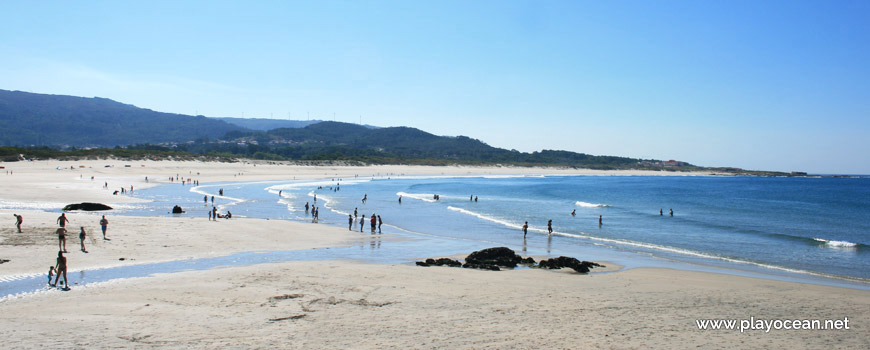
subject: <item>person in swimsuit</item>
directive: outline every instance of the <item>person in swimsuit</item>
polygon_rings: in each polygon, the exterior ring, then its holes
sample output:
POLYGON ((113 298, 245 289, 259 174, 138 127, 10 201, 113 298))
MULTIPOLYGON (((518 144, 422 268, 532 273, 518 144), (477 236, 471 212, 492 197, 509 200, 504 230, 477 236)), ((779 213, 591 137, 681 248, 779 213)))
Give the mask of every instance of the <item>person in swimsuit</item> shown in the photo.
POLYGON ((100 223, 101 229, 103 234, 104 240, 110 240, 106 238, 106 231, 107 229, 108 221, 105 216, 104 214, 102 217, 102 218, 99 223, 100 223))
POLYGON ((548 227, 548 234, 551 235, 552 235, 553 231, 552 226, 552 220, 548 220, 547 229, 548 227))
POLYGON ((373 213, 371 216, 370 220, 371 232, 375 232, 376 231, 377 219, 376 215, 373 213))
POLYGON ((55 265, 56 276, 53 286, 57 286, 59 280, 62 273, 66 290, 69 288, 69 282, 67 278, 67 260, 63 255, 63 251, 59 251, 58 254, 56 266, 55 265))
POLYGON ((85 227, 80 227, 80 231, 79 236, 81 243, 81 251, 87 253, 87 251, 85 245, 86 232, 84 228, 85 227))
POLYGON ((16 220, 16 226, 18 230, 18 233, 22 233, 21 226, 21 225, 23 222, 23 218, 22 216, 17 214, 12 214, 15 216, 16 220))
POLYGON ((377 228, 379 233, 381 233, 381 227, 383 223, 380 215, 377 216, 378 222, 377 228))
POLYGON ((67 231, 65 228, 61 227, 56 230, 56 234, 58 235, 59 243, 59 250, 66 252, 65 245, 65 235, 67 231))
POLYGON ((66 223, 69 223, 69 220, 65 217, 65 213, 62 213, 60 217, 58 217, 57 221, 58 225, 62 228, 64 228, 66 223))
POLYGON ((525 239, 527 234, 528 228, 528 224, 527 220, 523 226, 522 225, 522 230, 524 234, 524 239, 525 239))

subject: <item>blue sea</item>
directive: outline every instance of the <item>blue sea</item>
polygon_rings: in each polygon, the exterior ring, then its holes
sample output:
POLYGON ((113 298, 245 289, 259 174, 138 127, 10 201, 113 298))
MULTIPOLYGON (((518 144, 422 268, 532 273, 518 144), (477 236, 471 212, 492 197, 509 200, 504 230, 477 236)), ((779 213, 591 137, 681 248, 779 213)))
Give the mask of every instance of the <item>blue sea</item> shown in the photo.
MULTIPOLYGON (((320 208, 319 224, 348 227, 348 215, 379 215, 384 222, 383 234, 402 235, 419 241, 413 250, 397 244, 391 256, 402 256, 405 248, 408 261, 425 257, 468 253, 472 249, 506 245, 528 255, 573 256, 582 260, 609 261, 628 266, 656 266, 695 269, 706 268, 799 281, 832 280, 868 286, 870 274, 870 178, 789 178, 678 176, 526 176, 436 177, 381 176, 326 179, 319 181, 231 182, 194 187, 171 184, 137 191, 135 196, 154 200, 149 204, 122 212, 131 215, 165 215, 176 204, 186 208, 185 216, 207 217, 212 195, 220 212, 231 211, 235 216, 304 221, 311 221, 304 204, 320 208), (529 232, 525 240, 520 227, 528 221, 529 232), (547 221, 552 219, 553 235, 548 235, 547 221)), ((354 219, 353 230, 360 232, 359 217, 354 219)), ((363 234, 370 234, 368 220, 363 234)))

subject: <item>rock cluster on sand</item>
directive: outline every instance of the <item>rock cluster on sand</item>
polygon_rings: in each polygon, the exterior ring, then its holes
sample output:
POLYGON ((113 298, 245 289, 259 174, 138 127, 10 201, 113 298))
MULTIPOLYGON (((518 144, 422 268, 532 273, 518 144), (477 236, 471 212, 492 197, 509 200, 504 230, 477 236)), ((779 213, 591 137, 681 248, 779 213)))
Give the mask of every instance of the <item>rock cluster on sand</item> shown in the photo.
POLYGON ((530 258, 523 258, 507 247, 495 247, 473 252, 466 257, 463 267, 468 268, 475 268, 499 271, 499 267, 504 267, 515 268, 519 263, 534 264, 534 260, 530 258))
POLYGON ((99 203, 94 203, 82 202, 84 203, 72 204, 67 205, 61 210, 66 211, 73 211, 77 210, 88 211, 93 211, 112 210, 113 208, 107 205, 99 203))
POLYGON ((515 268, 519 264, 531 265, 533 267, 552 269, 570 268, 580 273, 587 273, 594 267, 604 267, 604 266, 593 262, 585 261, 580 261, 575 258, 562 256, 547 260, 543 260, 535 267, 535 261, 532 257, 523 258, 510 249, 505 247, 496 247, 473 252, 466 257, 464 264, 454 259, 444 258, 434 259, 430 258, 423 261, 416 262, 416 266, 445 266, 471 268, 499 271, 501 267, 515 268))
POLYGON ((571 257, 559 256, 561 257, 540 261, 538 266, 539 268, 554 269, 560 269, 566 267, 571 268, 580 273, 588 273, 592 267, 604 267, 601 265, 593 262, 583 261, 582 262, 575 258, 571 257))

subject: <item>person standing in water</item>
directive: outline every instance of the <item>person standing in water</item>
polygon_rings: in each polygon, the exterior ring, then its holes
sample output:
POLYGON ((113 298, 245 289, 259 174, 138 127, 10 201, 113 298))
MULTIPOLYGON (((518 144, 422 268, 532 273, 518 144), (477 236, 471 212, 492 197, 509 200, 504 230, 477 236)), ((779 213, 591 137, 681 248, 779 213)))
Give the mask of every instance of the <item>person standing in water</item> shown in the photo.
POLYGON ((377 219, 376 215, 373 213, 370 218, 370 222, 371 232, 373 233, 376 231, 377 219))
POLYGON ((103 239, 105 240, 109 240, 110 239, 106 238, 106 234, 108 222, 104 214, 102 217, 102 218, 99 223, 100 224, 103 235, 103 239))
POLYGON ((664 209, 660 208, 660 216, 663 216, 663 210, 664 209))
POLYGON ((572 216, 576 216, 576 209, 572 210, 572 211, 570 215, 572 216))
POLYGON ((349 226, 348 227, 349 230, 352 231, 353 220, 353 216, 349 214, 348 223, 349 226))
POLYGON ((18 233, 22 233, 21 226, 21 225, 23 222, 23 218, 22 216, 17 214, 12 214, 15 216, 16 220, 16 225, 18 232, 18 233))
POLYGON ((600 227, 603 223, 603 216, 601 215, 599 215, 599 225, 600 227))
POLYGON ((63 251, 60 251, 59 250, 55 268, 56 276, 53 286, 57 286, 59 280, 62 273, 63 276, 65 287, 64 289, 69 289, 69 282, 67 278, 67 260, 63 255, 63 251))
POLYGON ((552 235, 553 231, 552 226, 552 219, 548 220, 547 229, 548 227, 548 234, 551 235, 552 235))
POLYGON ((381 227, 383 223, 380 215, 377 216, 378 221, 377 230, 378 228, 378 233, 381 233, 381 227))
POLYGON ((524 239, 525 239, 527 234, 528 228, 528 222, 526 221, 522 227, 522 230, 524 235, 524 239))
POLYGON ((672 218, 674 214, 673 215, 673 210, 671 209, 669 209, 669 214, 672 218))
POLYGON ((360 232, 363 232, 365 221, 365 215, 363 214, 360 219, 360 232))

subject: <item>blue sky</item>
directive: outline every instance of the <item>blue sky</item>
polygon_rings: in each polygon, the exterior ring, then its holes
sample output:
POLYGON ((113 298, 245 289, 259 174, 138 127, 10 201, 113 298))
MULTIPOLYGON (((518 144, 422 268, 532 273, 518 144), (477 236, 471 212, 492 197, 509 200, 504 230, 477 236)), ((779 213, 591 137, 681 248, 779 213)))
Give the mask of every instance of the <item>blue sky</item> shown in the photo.
POLYGON ((704 166, 734 166, 748 169, 870 174, 870 1, 329 1, 288 1, 16 2, 0 2, 0 89, 107 98, 160 111, 221 117, 312 118, 386 126, 412 126, 438 135, 467 135, 495 146, 523 151, 561 149, 592 154, 681 160, 704 166))

